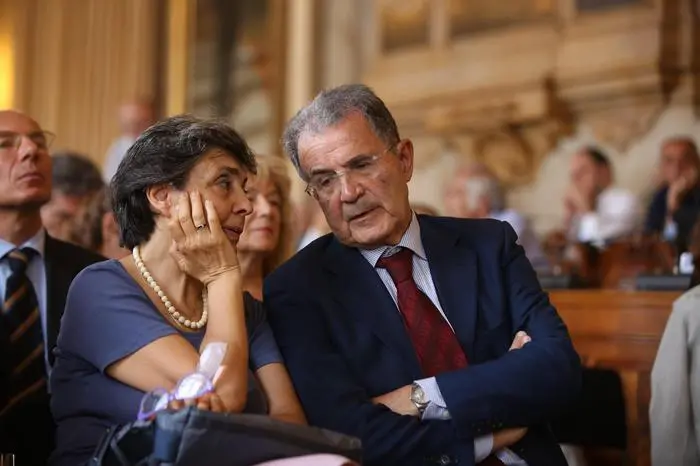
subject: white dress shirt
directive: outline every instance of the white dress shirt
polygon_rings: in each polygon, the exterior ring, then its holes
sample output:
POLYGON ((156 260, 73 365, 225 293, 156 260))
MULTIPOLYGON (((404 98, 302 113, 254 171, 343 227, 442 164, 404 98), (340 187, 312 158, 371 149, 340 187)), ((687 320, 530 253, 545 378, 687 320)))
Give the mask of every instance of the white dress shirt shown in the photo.
MULTIPOLYGON (((433 303, 450 326, 454 330, 440 304, 430 271, 428 260, 422 243, 419 223, 414 213, 408 229, 396 246, 384 246, 369 250, 360 250, 361 254, 375 269, 392 298, 398 309, 397 289, 388 271, 383 268, 378 268, 377 263, 382 256, 392 254, 402 248, 410 249, 413 253, 413 278, 417 286, 433 303)), ((435 377, 415 381, 421 386, 429 401, 421 419, 447 420, 451 418, 447 407, 435 377)), ((485 435, 474 440, 475 461, 480 462, 491 454, 493 446, 493 435, 485 435)), ((506 465, 513 466, 528 466, 525 462, 513 452, 507 449, 501 449, 494 454, 506 465)))
POLYGON ((7 256, 8 253, 15 249, 21 249, 26 247, 35 250, 38 254, 30 259, 29 263, 26 270, 26 274, 33 286, 36 294, 41 322, 45 349, 45 362, 48 374, 50 366, 48 357, 49 346, 47 340, 47 287, 46 270, 44 262, 46 235, 45 231, 42 227, 38 233, 19 247, 0 238, 0 299, 4 300, 7 281, 11 274, 11 270, 7 256))
POLYGON ((632 193, 624 189, 616 187, 608 187, 599 194, 596 200, 595 210, 584 214, 574 220, 574 236, 578 241, 600 244, 618 237, 633 233, 637 225, 637 199, 632 193))

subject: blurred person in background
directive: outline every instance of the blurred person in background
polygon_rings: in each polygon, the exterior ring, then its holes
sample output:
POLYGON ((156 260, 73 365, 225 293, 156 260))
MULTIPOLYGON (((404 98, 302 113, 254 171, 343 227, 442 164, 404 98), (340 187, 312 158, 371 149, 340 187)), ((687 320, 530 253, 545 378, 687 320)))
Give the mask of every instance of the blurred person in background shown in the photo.
POLYGON ((290 197, 291 182, 286 161, 280 157, 269 155, 258 155, 256 158, 258 166, 258 172, 249 189, 248 194, 253 204, 253 212, 246 217, 245 226, 237 247, 239 260, 243 276, 243 288, 258 300, 262 300, 262 291, 263 279, 278 266, 288 259, 293 253, 293 238, 290 197))
POLYGON ((116 172, 120 162, 128 149, 142 132, 154 123, 156 119, 153 104, 149 99, 141 99, 132 102, 128 102, 120 107, 118 115, 121 134, 111 145, 105 157, 104 174, 105 181, 109 182, 116 172))
POLYGON ((478 163, 471 163, 458 167, 453 177, 448 183, 444 192, 444 204, 447 215, 458 218, 490 218, 508 222, 518 236, 518 243, 522 245, 529 260, 535 268, 542 268, 547 266, 547 261, 541 248, 539 240, 532 229, 527 218, 515 210, 506 207, 503 193, 500 184, 496 178, 485 165, 478 163))
POLYGON ((565 195, 564 201, 565 221, 565 230, 570 238, 583 243, 602 244, 632 234, 637 226, 637 199, 632 193, 622 188, 614 186, 614 176, 609 158, 600 149, 591 146, 580 149, 572 158, 570 168, 570 186, 565 195))
POLYGON ((662 185, 655 191, 647 211, 645 226, 646 232, 659 234, 668 241, 675 241, 682 251, 686 249, 688 240, 700 209, 700 186, 698 178, 700 166, 700 159, 696 145, 690 137, 675 137, 667 140, 662 144, 660 166, 662 185))
POLYGON ((92 197, 103 188, 104 184, 98 167, 87 157, 81 154, 72 152, 55 153, 52 158, 52 191, 51 200, 41 208, 42 222, 47 231, 52 237, 66 241, 72 241, 72 233, 75 227, 75 222, 83 215, 85 208, 92 197))
POLYGON ((71 241, 81 246, 94 251, 109 259, 119 259, 130 253, 120 246, 119 231, 112 209, 107 186, 94 195, 84 210, 83 215, 75 222, 71 237, 71 241))

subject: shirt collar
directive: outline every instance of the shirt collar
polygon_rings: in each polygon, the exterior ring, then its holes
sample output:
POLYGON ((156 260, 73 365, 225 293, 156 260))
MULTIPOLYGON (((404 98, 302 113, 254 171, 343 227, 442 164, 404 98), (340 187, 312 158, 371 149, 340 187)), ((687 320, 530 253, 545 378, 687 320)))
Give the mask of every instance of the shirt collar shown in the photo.
POLYGON ((403 235, 398 244, 393 246, 387 245, 372 249, 359 249, 359 251, 366 260, 375 268, 380 258, 385 255, 388 251, 401 247, 409 249, 416 255, 422 259, 426 259, 425 251, 422 243, 421 236, 420 225, 416 215, 412 212, 412 218, 408 228, 403 235))
POLYGON ((46 234, 45 229, 41 228, 36 234, 20 246, 15 245, 0 238, 0 258, 4 258, 8 253, 15 249, 19 248, 19 249, 27 247, 35 250, 42 258, 45 252, 46 234))

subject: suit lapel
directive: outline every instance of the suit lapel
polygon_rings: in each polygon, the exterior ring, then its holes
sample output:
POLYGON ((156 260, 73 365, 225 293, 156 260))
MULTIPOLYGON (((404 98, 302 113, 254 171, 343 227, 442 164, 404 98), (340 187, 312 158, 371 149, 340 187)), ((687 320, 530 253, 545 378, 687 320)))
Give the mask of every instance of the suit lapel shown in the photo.
POLYGON ((372 332, 387 346, 403 359, 406 368, 415 379, 421 378, 421 370, 411 342, 406 332, 400 313, 386 288, 376 272, 366 259, 355 249, 344 246, 334 239, 328 249, 325 259, 325 267, 330 273, 331 294, 347 313, 367 329, 372 332))
MULTIPOLYGON (((46 292, 47 320, 47 341, 49 348, 53 348, 56 344, 60 325, 60 321, 65 305, 66 296, 72 277, 65 270, 61 270, 61 262, 71 260, 63 257, 60 248, 60 244, 47 235, 46 239, 45 256, 46 280, 47 288, 46 292)), ((49 351, 49 361, 52 365, 54 360, 53 351, 49 351)))
POLYGON ((420 216, 419 220, 421 231, 421 237, 428 261, 433 282, 435 286, 441 306, 453 328, 458 339, 469 360, 474 356, 474 342, 477 317, 477 298, 478 290, 477 259, 473 251, 459 244, 459 234, 453 230, 446 228, 428 217, 420 216))

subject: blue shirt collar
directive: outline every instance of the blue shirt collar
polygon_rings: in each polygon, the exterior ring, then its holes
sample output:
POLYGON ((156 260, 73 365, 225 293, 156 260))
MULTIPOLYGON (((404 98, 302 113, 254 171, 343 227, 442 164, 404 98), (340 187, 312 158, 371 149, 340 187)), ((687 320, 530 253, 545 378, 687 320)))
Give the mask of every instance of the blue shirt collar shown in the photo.
POLYGON ((41 228, 36 234, 20 246, 15 245, 0 238, 0 258, 4 258, 8 253, 17 248, 21 249, 27 247, 32 249, 38 252, 39 256, 43 258, 45 253, 46 233, 44 228, 41 228))
POLYGON ((366 260, 375 268, 380 258, 389 252, 401 247, 409 249, 416 255, 422 259, 426 260, 426 256, 421 237, 420 225, 416 215, 412 212, 412 219, 408 227, 398 244, 393 246, 387 245, 372 249, 359 249, 359 251, 366 260))

